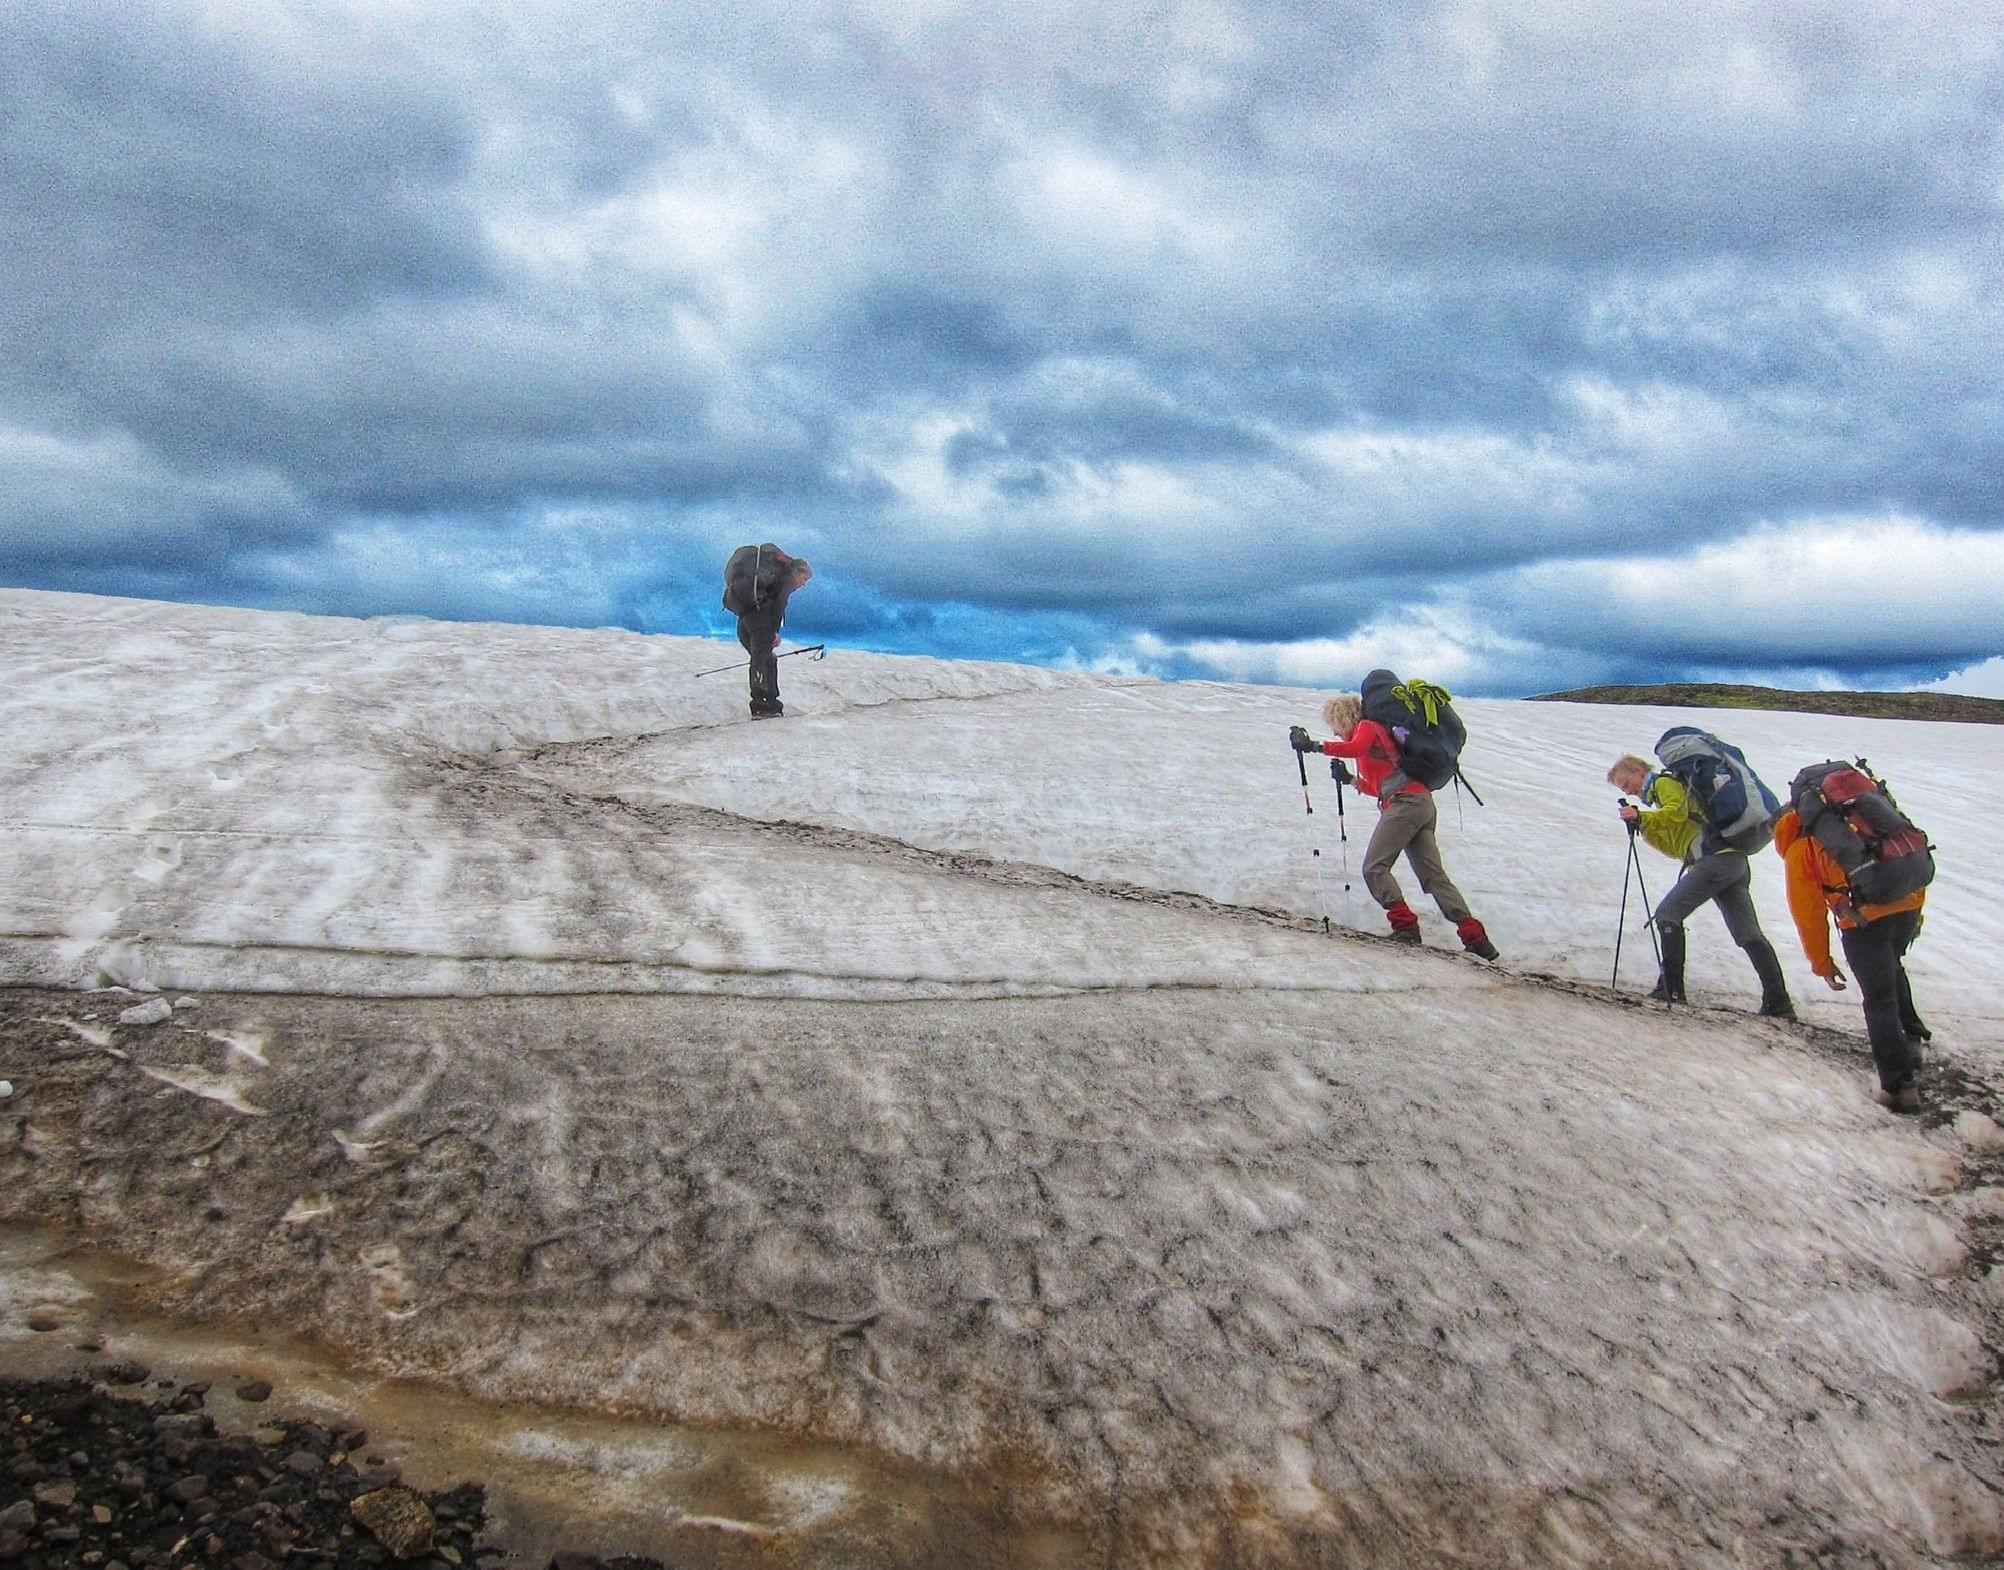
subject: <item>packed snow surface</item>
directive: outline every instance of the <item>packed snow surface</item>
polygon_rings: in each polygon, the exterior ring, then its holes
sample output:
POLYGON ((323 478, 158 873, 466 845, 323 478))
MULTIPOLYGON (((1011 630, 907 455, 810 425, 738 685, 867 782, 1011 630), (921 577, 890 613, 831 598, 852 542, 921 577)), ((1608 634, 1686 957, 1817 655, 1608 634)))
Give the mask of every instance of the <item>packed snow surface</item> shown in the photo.
MULTIPOLYGON (((1317 1563, 1925 1563, 2002 1548, 1993 1375, 2001 1295, 1983 1269, 2003 1208, 1981 1183, 1996 1124, 1970 1104, 1952 1125, 1897 1122, 1870 1105, 1855 1004, 1790 971, 1824 1038, 1713 1009, 1670 1016, 1522 975, 1605 983, 1626 850, 1604 769, 1688 712, 1471 702, 1468 771, 1488 805, 1442 801, 1446 857, 1507 957, 1502 969, 1318 931, 1314 917, 1379 930, 1355 872, 1371 811, 1350 799, 1349 896, 1327 773, 1306 816, 1285 727, 1318 723, 1316 694, 848 654, 781 667, 789 718, 753 725, 717 642, 529 628, 332 620, 28 593, 0 593, 0 973, 45 987, 267 994, 156 1008, 25 993, 0 1024, 12 1099, 0 1117, 0 1214, 63 1223, 187 1272, 168 1300, 191 1311, 277 1314, 391 1368, 478 1389, 805 1432, 1016 1483, 1019 1508, 1093 1526, 1111 1557, 1317 1563)), ((2004 731, 1723 712, 1709 717, 1776 783, 1819 757, 1868 754, 1941 847, 1942 870, 1913 969, 1941 1061, 1985 1080, 2004 1053, 1992 798, 2004 731)), ((1712 916, 1692 922, 1697 990, 1742 1009, 1755 989, 1712 916)), ((1758 891, 1777 948, 1796 954, 1772 855, 1758 891)), ((1646 936, 1633 925, 1626 984, 1647 984, 1646 936)))

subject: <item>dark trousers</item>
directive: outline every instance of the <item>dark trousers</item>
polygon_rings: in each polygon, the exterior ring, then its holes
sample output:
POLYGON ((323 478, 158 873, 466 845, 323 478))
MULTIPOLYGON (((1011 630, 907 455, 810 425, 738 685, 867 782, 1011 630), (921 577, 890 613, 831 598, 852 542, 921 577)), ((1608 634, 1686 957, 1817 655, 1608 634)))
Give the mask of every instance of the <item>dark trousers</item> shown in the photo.
POLYGON ((1654 915, 1659 931, 1680 926, 1708 900, 1717 904, 1733 941, 1743 947, 1762 938, 1763 934, 1750 892, 1750 864, 1745 854, 1732 850, 1721 850, 1688 863, 1673 888, 1660 902, 1654 915))
POLYGON ((775 610, 761 609, 738 618, 738 637, 749 656, 749 688, 751 704, 755 707, 779 701, 775 647, 780 627, 779 615, 775 610))
POLYGON ((1908 1035, 1921 1036, 1925 1029, 1915 1009, 1902 959, 1920 930, 1920 911, 1910 911, 1884 916, 1864 926, 1840 931, 1841 946, 1861 995, 1870 1042, 1883 1088, 1893 1092, 1910 1079, 1919 1067, 1918 1055, 1909 1044, 1908 1035))

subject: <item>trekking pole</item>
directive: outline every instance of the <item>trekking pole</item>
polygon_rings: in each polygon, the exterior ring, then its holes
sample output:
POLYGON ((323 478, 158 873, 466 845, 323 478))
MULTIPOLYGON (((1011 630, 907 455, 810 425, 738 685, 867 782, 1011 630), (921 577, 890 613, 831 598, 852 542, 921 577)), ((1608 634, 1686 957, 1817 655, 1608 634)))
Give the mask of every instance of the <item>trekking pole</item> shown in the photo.
MULTIPOLYGON (((1314 827, 1311 820, 1309 831, 1312 856, 1316 870, 1319 901, 1325 935, 1329 933, 1331 927, 1325 877, 1314 827)), ((1306 814, 1312 820, 1314 810, 1308 784, 1305 763, 1305 752, 1293 747, 1290 737, 1290 746, 1297 758, 1306 814)))
POLYGON ((1637 886, 1644 908, 1649 913, 1645 918, 1645 927, 1650 936, 1653 950, 1660 972, 1662 964, 1662 956, 1659 935, 1656 928, 1653 905, 1648 894, 1635 832, 1631 826, 1630 839, 1630 853, 1637 886))
POLYGON ((1613 964, 1610 980, 1610 990, 1618 990, 1618 978, 1623 942, 1625 935, 1626 913, 1629 890, 1637 864, 1635 853, 1635 827, 1628 824, 1628 853, 1624 866, 1624 882, 1621 899, 1613 964))
MULTIPOLYGON (((1336 786, 1342 871, 1346 896, 1350 894, 1352 887, 1348 852, 1347 829, 1344 806, 1345 788, 1351 777, 1340 758, 1331 758, 1331 774, 1336 786)), ((1346 917, 1350 908, 1346 899, 1346 917)))
MULTIPOLYGON (((790 650, 774 656, 775 660, 811 653, 817 660, 825 659, 826 650, 824 643, 790 650)), ((748 660, 696 672, 692 674, 696 678, 728 671, 747 668, 751 661, 748 660)))

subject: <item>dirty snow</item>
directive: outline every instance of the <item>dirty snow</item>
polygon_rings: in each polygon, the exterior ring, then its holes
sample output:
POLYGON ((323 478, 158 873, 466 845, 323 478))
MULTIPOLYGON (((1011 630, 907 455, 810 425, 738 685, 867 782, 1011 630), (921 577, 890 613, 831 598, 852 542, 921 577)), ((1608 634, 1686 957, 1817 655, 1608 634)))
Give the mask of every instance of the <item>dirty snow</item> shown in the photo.
MULTIPOLYGON (((1472 703, 1469 772, 1490 805, 1446 810, 1446 853, 1509 958, 1504 970, 1320 932, 1309 836, 1321 833, 1334 918, 1376 930, 1360 886, 1345 903, 1329 782, 1306 819, 1284 727, 1315 722, 1315 695, 847 654, 785 674, 789 719, 752 727, 711 643, 606 632, 333 620, 11 592, 1 596, 0 974, 24 983, 202 992, 201 1025, 88 1026, 52 992, 0 998, 0 1065, 21 1089, 0 1118, 0 1215, 62 1224, 184 1272, 161 1300, 186 1312, 278 1317, 390 1370, 477 1390, 805 1434, 1020 1484, 1017 1506, 1090 1531, 1115 1562, 1746 1564, 1839 1547, 1859 1562, 1927 1563, 2004 1548, 1997 1479, 1994 1127, 1972 1100, 1952 1126, 1898 1122, 1870 1106, 1854 1002, 1799 996, 1844 1035, 1788 1031, 1715 1010, 1671 1017, 1523 979, 1523 969, 1604 982, 1625 845, 1602 774, 1616 752, 1646 749, 1668 712, 1472 703)), ((1945 864, 1915 971, 1941 1056, 1982 1082, 2004 1058, 1996 915, 1978 896, 2004 873, 1981 791, 2004 758, 1999 730, 1786 716, 1716 715, 1771 779, 1821 755, 1862 750, 1891 772, 1945 864)), ((1694 925, 1694 978, 1718 1002, 1751 1001, 1744 965, 1702 915, 1694 925)), ((1782 951, 1794 951, 1769 857, 1763 911, 1782 951)))

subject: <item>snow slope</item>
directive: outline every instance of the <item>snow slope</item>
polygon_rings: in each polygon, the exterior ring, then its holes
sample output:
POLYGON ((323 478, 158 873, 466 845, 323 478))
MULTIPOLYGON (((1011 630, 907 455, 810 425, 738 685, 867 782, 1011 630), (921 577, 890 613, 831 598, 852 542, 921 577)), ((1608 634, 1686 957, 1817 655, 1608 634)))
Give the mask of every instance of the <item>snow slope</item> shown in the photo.
MULTIPOLYGON (((902 844, 1381 928, 1359 879, 1345 895, 1328 776, 1316 776, 1317 817, 1305 816, 1284 727, 1317 719, 1313 693, 1101 678, 1020 667, 846 654, 782 667, 794 714, 777 727, 748 724, 735 676, 690 679, 719 655, 712 641, 530 628, 324 619, 19 592, 0 595, 3 818, 0 823, 0 964, 24 980, 401 994, 506 990, 747 990, 833 996, 1020 992, 1260 978, 1311 985, 1273 955, 1269 933, 1183 921, 1164 909, 1094 904, 1063 924, 1044 919, 1051 891, 833 843, 745 834, 746 820, 838 827, 902 844)), ((1448 859, 1513 967, 1606 979, 1626 853, 1603 772, 1621 750, 1642 750, 1678 712, 1476 702, 1468 770, 1489 805, 1443 803, 1448 859)), ((1773 781, 1822 756, 1863 752, 1879 762, 1942 847, 1942 872, 1913 964, 1921 1003, 1956 1048, 2004 1060, 2003 850, 1989 786, 2004 765, 2004 729, 1769 714, 1721 714, 1714 719, 1773 781)), ((1827 995, 1796 956, 1774 856, 1759 858, 1761 905, 1805 1005, 1830 1024, 1855 1024, 1855 1002, 1827 995)), ((1751 973, 1708 912, 1693 921, 1693 986, 1735 1002, 1753 996, 1751 973)), ((1632 981, 1649 979, 1640 922, 1631 929, 1632 981)), ((1350 801, 1353 865, 1371 813, 1350 801)), ((1660 896, 1670 864, 1651 856, 1645 871, 1660 896)))
MULTIPOLYGON (((1819 1000, 1846 1050, 1730 1013, 1629 1008, 1463 961, 1315 931, 1317 887, 1285 725, 1314 721, 1314 695, 854 655, 783 667, 790 718, 752 726, 711 642, 542 629, 328 620, 29 593, 0 593, 0 976, 19 982, 250 991, 140 1026, 77 994, 0 998, 0 1217, 54 1222, 178 1272, 167 1306, 275 1320, 327 1336, 387 1372, 453 1380, 489 1395, 594 1402, 828 1438, 1010 1484, 1015 1507, 1088 1527, 1109 1562, 1662 1564, 1927 1563, 2004 1549, 1994 1377, 2004 1295, 1988 1267, 2004 1217, 1977 1124, 1902 1123, 1871 1107, 1853 1003, 1819 1000)), ((1446 827, 1447 854, 1514 965, 1603 980, 1625 847, 1602 776, 1613 753, 1645 749, 1665 715, 1563 706, 1472 704, 1469 771, 1490 803, 1446 827)), ((2002 1050, 1989 889, 2004 868, 1980 798, 2004 738, 1980 728, 1717 715, 1772 778, 1832 750, 1868 751, 1945 848, 1918 984, 1947 1056, 1987 1077, 2002 1050)), ((1718 997, 1751 999, 1739 959, 1701 916, 1693 969, 1718 997)), ((1360 889, 1344 905, 1337 848, 1324 837, 1335 913, 1376 928, 1360 889)), ((1313 830, 1334 828, 1326 775, 1313 830)))
MULTIPOLYGON (((1316 818, 1306 816, 1285 727, 1303 722, 1322 735, 1319 695, 1275 688, 1116 683, 934 703, 918 726, 897 710, 822 713, 822 684, 841 680, 815 671, 786 729, 671 735, 593 752, 558 777, 637 802, 693 802, 766 818, 866 828, 938 849, 1037 862, 1088 877, 1192 892, 1223 902, 1319 914, 1326 907, 1339 924, 1380 932, 1384 921, 1356 875, 1375 808, 1347 797, 1351 886, 1345 894, 1333 782, 1311 763, 1316 818), (1327 872, 1319 881, 1310 848, 1320 845, 1327 872)), ((1605 770, 1624 751, 1645 754, 1667 725, 1693 722, 1690 710, 1472 701, 1464 705, 1473 735, 1465 765, 1486 806, 1448 792, 1440 801, 1449 868, 1505 952, 1508 967, 1608 980, 1627 851, 1605 770)), ((2004 903, 2004 845, 1991 785, 2004 771, 2004 728, 1732 711, 1698 719, 1740 743, 1767 779, 1782 787, 1803 764, 1825 757, 1867 755, 1941 847, 1927 930, 1911 964, 1922 1004, 1966 1046, 2004 1047, 2004 903)), ((1757 900, 1803 1006, 1831 1025, 1856 1022, 1856 996, 1832 997, 1803 962, 1786 905, 1779 857, 1757 857, 1757 900)), ((1696 993, 1750 1005, 1759 988, 1713 912, 1692 920, 1691 972, 1696 993)), ((1622 970, 1637 987, 1654 980, 1648 937, 1633 921, 1622 970)), ((1402 873, 1431 942, 1455 947, 1452 932, 1402 873)), ((1671 862, 1646 852, 1644 884, 1659 899, 1674 879, 1671 862)))

